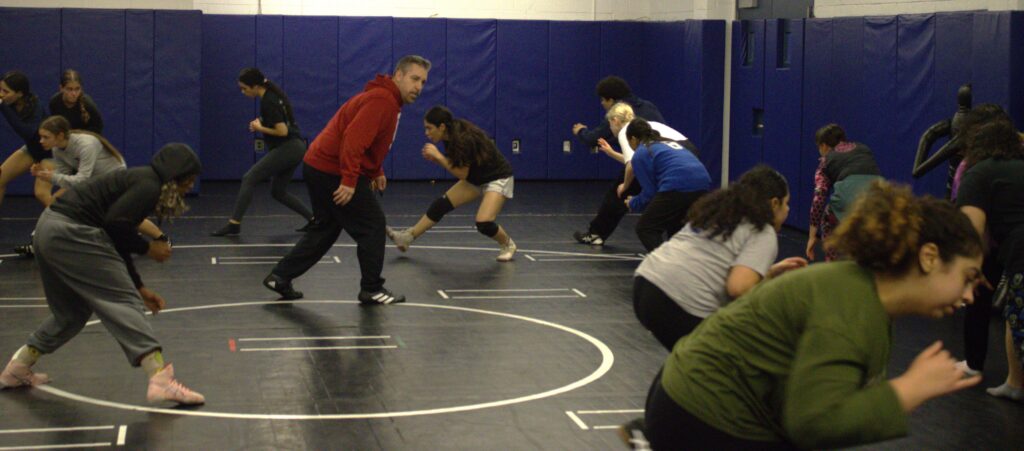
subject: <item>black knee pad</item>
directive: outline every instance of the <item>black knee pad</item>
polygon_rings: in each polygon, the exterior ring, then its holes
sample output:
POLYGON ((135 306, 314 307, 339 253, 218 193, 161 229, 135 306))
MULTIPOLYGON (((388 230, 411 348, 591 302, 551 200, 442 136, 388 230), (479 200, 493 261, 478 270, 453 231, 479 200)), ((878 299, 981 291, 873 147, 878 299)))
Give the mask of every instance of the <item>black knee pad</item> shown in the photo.
POLYGON ((427 210, 426 215, 430 220, 436 223, 441 221, 444 215, 450 212, 455 208, 446 195, 433 202, 427 210))
POLYGON ((499 226, 495 222, 491 221, 485 222, 476 222, 476 227, 479 232, 484 235, 488 237, 493 237, 497 234, 499 230, 499 226))

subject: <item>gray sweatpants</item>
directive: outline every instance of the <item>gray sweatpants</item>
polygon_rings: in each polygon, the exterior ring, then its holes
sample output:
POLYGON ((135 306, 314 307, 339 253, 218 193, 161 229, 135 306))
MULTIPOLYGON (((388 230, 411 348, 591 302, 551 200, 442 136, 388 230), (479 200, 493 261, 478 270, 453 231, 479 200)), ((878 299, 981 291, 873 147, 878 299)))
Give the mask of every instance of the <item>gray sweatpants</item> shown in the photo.
POLYGON ((52 315, 29 337, 28 344, 44 353, 52 353, 79 333, 94 312, 120 345, 132 365, 139 366, 141 359, 148 354, 161 348, 148 321, 144 315, 144 304, 130 277, 123 259, 115 250, 113 243, 104 230, 79 223, 47 208, 37 222, 34 246, 46 297, 52 315))

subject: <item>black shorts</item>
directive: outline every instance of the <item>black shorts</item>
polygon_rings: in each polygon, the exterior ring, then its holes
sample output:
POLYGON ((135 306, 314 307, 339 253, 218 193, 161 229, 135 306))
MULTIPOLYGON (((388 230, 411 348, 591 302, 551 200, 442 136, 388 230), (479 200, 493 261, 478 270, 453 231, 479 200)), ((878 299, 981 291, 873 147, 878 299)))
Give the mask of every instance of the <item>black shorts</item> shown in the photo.
POLYGON ((45 151, 40 147, 23 145, 18 151, 23 151, 27 153, 32 158, 34 162, 38 163, 47 158, 51 158, 50 152, 45 151))

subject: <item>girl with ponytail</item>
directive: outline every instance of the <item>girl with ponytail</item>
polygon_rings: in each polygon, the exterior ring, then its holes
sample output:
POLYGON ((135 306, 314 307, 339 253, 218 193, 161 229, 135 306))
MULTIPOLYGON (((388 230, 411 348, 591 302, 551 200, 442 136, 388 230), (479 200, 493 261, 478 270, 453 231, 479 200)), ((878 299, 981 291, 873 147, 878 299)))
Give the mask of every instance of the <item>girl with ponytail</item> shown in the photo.
POLYGON ((313 214, 298 198, 287 191, 287 187, 306 152, 306 146, 300 135, 299 128, 295 121, 293 108, 283 90, 265 77, 258 68, 246 68, 241 71, 238 78, 238 85, 243 95, 260 99, 260 116, 252 120, 248 126, 251 132, 262 134, 268 153, 256 163, 243 177, 233 213, 227 224, 210 235, 215 236, 234 236, 240 233, 242 219, 252 199, 255 186, 260 183, 272 179, 271 192, 273 198, 307 220, 306 225, 296 231, 304 232, 314 223, 313 214))
POLYGON ((892 319, 910 315, 940 318, 973 301, 973 290, 981 278, 982 241, 968 219, 945 200, 915 197, 909 189, 880 180, 872 183, 853 205, 829 243, 852 260, 816 265, 763 282, 701 323, 693 332, 679 340, 652 386, 645 414, 646 435, 655 450, 685 443, 696 449, 814 449, 847 447, 900 437, 908 433, 908 414, 926 401, 979 383, 980 376, 968 378, 938 341, 921 352, 902 375, 887 380, 885 374, 892 348, 892 319))
POLYGON ((443 106, 434 106, 425 114, 424 123, 426 137, 433 142, 425 144, 422 150, 423 157, 443 167, 459 180, 445 194, 430 205, 426 212, 413 227, 400 231, 387 228, 387 234, 401 252, 405 252, 414 240, 438 223, 445 214, 466 203, 482 197, 475 219, 477 231, 499 243, 500 251, 496 261, 503 262, 511 261, 517 247, 504 228, 495 222, 506 200, 512 198, 514 181, 512 167, 493 142, 479 127, 464 119, 454 117, 451 111, 443 106), (442 154, 434 144, 442 142, 446 151, 442 154))
POLYGON ((59 91, 52 96, 49 102, 49 114, 63 116, 69 123, 71 129, 86 130, 102 136, 104 126, 103 119, 94 100, 84 92, 80 73, 73 69, 67 69, 61 73, 59 91))
POLYGON ((694 202, 709 190, 711 179, 705 167, 695 155, 679 143, 663 138, 645 119, 635 118, 627 125, 626 136, 629 144, 635 151, 630 163, 634 177, 641 187, 640 194, 625 198, 625 204, 632 212, 644 211, 636 225, 636 232, 645 248, 651 252, 664 241, 666 236, 671 237, 682 228, 688 210, 694 202))

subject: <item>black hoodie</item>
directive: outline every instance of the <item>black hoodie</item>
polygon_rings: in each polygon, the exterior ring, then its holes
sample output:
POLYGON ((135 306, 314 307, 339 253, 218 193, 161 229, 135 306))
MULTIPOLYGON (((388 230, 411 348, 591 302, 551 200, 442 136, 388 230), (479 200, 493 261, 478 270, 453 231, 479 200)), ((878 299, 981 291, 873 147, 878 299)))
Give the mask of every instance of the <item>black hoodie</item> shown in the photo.
POLYGON ((173 180, 178 180, 200 173, 201 166, 198 158, 189 146, 179 143, 166 144, 154 157, 150 165, 111 172, 70 189, 53 203, 50 208, 80 223, 104 229, 113 242, 116 250, 124 259, 130 274, 137 288, 142 286, 142 282, 134 267, 131 254, 146 254, 150 243, 138 233, 138 226, 146 217, 153 213, 159 200, 163 183, 173 180))

